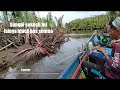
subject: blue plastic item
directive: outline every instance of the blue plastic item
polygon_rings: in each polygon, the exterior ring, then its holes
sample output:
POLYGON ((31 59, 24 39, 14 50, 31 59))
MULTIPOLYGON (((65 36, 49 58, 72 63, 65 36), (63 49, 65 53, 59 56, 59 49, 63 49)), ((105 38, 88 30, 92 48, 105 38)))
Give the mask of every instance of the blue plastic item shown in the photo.
MULTIPOLYGON (((107 48, 103 47, 104 50, 109 57, 112 58, 111 53, 112 49, 111 48, 107 48)), ((101 58, 105 58, 104 55, 96 50, 94 50, 94 52, 92 54, 97 56, 101 58)))

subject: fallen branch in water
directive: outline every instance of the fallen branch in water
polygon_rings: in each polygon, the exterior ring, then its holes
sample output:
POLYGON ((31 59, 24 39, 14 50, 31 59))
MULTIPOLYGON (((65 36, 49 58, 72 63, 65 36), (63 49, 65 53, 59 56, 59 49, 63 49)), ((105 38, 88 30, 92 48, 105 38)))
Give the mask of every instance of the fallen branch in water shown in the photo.
POLYGON ((0 51, 1 51, 10 46, 14 43, 12 41, 11 43, 0 49, 0 51))
POLYGON ((16 55, 11 58, 12 59, 21 54, 26 53, 24 52, 34 49, 32 48, 28 48, 24 50, 22 50, 16 54, 16 55))
POLYGON ((38 36, 34 34, 34 38, 37 44, 37 48, 38 47, 41 49, 49 56, 51 55, 46 49, 41 46, 39 41, 39 37, 36 37, 38 36))
POLYGON ((4 61, 4 64, 6 64, 6 67, 18 64, 20 62, 24 62, 31 59, 32 61, 34 57, 39 57, 37 58, 41 57, 41 58, 45 56, 47 55, 45 54, 50 55, 45 51, 52 53, 56 53, 60 47, 60 46, 64 41, 65 38, 63 33, 59 30, 57 30, 55 29, 53 33, 47 34, 49 33, 43 34, 29 34, 29 42, 26 46, 25 43, 25 34, 19 34, 19 36, 16 34, 9 34, 9 37, 8 37, 4 35, 2 35, 6 37, 1 40, 3 41, 0 41, 0 45, 4 47, 0 49, 0 50, 7 49, 8 49, 8 55, 7 53, 6 57, 4 61), (17 48, 18 46, 18 49, 9 50, 7 47, 12 47, 13 45, 17 48), (4 39, 7 43, 3 42, 4 39), (9 43, 11 44, 8 44, 9 43))
MULTIPOLYGON (((18 50, 18 45, 17 47, 13 41, 13 44, 18 50)), ((10 43, 12 43, 12 41, 11 41, 8 39, 6 40, 10 43)))

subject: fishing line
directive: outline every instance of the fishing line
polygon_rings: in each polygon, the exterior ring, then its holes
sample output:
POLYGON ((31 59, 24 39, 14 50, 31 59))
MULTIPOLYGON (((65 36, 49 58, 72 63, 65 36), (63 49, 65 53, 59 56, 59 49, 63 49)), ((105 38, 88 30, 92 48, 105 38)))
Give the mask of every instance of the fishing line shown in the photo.
POLYGON ((57 63, 55 64, 61 64, 62 63, 69 58, 70 58, 79 54, 83 53, 84 51, 80 52, 79 52, 73 55, 67 57, 63 59, 57 63))

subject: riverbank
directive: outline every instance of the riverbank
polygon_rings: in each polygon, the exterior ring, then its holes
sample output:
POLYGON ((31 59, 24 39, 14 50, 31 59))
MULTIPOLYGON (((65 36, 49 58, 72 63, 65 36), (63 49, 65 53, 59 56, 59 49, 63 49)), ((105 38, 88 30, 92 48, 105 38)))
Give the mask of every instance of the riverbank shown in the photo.
MULTIPOLYGON (((90 36, 84 36, 86 35, 79 36, 81 35, 76 35, 76 38, 74 38, 74 36, 69 37, 69 41, 62 44, 61 44, 60 48, 57 53, 53 54, 50 56, 45 56, 42 58, 33 58, 24 63, 20 62, 18 63, 20 64, 15 67, 8 68, 4 73, 0 72, 2 73, 1 75, 3 79, 57 79, 60 74, 71 64, 76 56, 76 53, 78 53, 78 46, 80 50, 82 48, 82 44, 84 45, 89 39, 90 36), (31 69, 31 71, 27 72, 23 72, 22 73, 21 68, 24 69, 31 69), (70 57, 71 56, 73 57, 70 57)), ((64 38, 67 39, 67 38, 68 37, 64 38)))
MULTIPOLYGON (((82 35, 87 34, 85 35, 90 34, 92 35, 93 34, 95 30, 75 30, 77 31, 72 31, 68 33, 71 34, 80 34, 82 35)), ((97 32, 102 33, 104 31, 102 30, 96 30, 97 32)))
POLYGON ((82 34, 78 34, 73 33, 69 34, 64 34, 64 36, 77 36, 75 35, 80 36, 86 35, 84 36, 89 35, 93 35, 91 34, 84 34, 86 33, 82 34))
POLYGON ((21 62, 25 62, 30 60, 32 58, 36 57, 36 56, 40 58, 40 57, 49 56, 57 52, 61 44, 65 42, 65 37, 63 32, 60 31, 62 30, 55 29, 53 33, 49 34, 32 34, 26 35, 26 34, 19 36, 21 35, 12 35, 8 34, 9 38, 10 39, 6 38, 6 34, 2 33, 3 38, 2 36, 0 39, 1 39, 0 46, 1 46, 0 51, 0 69, 2 70, 9 67, 14 66, 15 66, 21 62), (25 40, 28 39, 28 43, 25 43, 25 40), (27 35, 27 38, 22 38, 22 41, 21 40, 21 37, 26 37, 27 35), (14 38, 14 40, 12 36, 16 37, 14 38), (22 42, 19 42, 17 41, 21 41, 22 42), (8 42, 9 41, 11 42, 8 42))

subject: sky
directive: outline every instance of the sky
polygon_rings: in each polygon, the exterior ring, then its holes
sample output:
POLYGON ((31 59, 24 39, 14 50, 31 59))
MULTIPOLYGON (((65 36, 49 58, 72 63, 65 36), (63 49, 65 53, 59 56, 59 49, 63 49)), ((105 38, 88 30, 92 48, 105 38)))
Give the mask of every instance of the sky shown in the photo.
MULTIPOLYGON (((63 24, 67 23, 75 19, 81 18, 90 17, 96 15, 106 14, 106 12, 104 11, 51 11, 51 13, 53 17, 56 16, 58 18, 62 16, 63 15, 64 15, 63 20, 63 24)), ((39 17, 46 17, 48 13, 48 11, 39 11, 41 12, 36 12, 36 15, 39 17)))
MULTIPOLYGON (((51 13, 53 17, 56 16, 58 18, 62 16, 63 15, 64 15, 63 20, 63 24, 67 23, 75 19, 89 17, 96 15, 106 14, 106 12, 104 11, 51 11, 52 12, 51 13)), ((37 10, 36 14, 37 16, 43 18, 41 17, 46 17, 48 13, 49 12, 51 12, 49 11, 40 11, 38 12, 37 10)), ((2 13, 1 11, 0 14, 0 18, 2 14, 2 13)), ((56 20, 54 18, 52 19, 56 20)))

